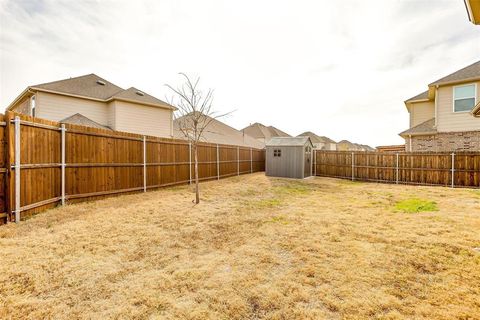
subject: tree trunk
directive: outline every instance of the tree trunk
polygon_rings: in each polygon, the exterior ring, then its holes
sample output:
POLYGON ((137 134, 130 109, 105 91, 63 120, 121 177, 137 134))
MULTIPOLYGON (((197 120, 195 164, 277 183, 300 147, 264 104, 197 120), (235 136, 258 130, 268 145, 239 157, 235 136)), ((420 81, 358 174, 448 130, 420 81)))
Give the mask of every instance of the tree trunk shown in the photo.
POLYGON ((196 143, 194 145, 194 162, 195 180, 195 197, 196 195, 195 202, 197 204, 199 204, 200 200, 199 193, 199 184, 198 165, 198 151, 196 143))

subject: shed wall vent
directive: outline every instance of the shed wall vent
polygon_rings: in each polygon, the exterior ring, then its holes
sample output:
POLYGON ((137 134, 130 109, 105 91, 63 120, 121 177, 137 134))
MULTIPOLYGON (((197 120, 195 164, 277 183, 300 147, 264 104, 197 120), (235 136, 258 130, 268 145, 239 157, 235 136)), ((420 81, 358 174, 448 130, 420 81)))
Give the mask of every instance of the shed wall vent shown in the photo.
POLYGON ((103 86, 106 84, 105 82, 101 80, 97 80, 96 83, 103 86))
POLYGON ((136 94, 140 96, 144 96, 144 93, 140 91, 136 91, 136 94))

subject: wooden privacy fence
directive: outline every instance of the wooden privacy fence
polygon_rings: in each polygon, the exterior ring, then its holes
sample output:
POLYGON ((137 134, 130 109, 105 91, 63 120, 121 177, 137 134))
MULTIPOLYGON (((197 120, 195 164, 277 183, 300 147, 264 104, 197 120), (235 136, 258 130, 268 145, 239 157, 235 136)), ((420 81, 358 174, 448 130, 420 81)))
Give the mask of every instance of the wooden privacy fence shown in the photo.
MULTIPOLYGON (((193 150, 187 141, 154 137, 59 123, 8 112, 1 120, 0 138, 5 137, 0 172, 2 190, 0 204, 3 220, 15 221, 67 201, 76 201, 92 199, 118 193, 145 191, 149 189, 192 182, 194 175, 193 150)), ((216 179, 253 172, 264 171, 265 150, 237 146, 202 143, 198 148, 199 167, 198 171, 200 180, 216 179)))
POLYGON ((438 185, 454 187, 461 187, 480 188, 480 153, 469 153, 465 152, 455 153, 402 153, 365 152, 331 151, 315 150, 314 175, 327 177, 344 178, 355 180, 418 185, 438 185))

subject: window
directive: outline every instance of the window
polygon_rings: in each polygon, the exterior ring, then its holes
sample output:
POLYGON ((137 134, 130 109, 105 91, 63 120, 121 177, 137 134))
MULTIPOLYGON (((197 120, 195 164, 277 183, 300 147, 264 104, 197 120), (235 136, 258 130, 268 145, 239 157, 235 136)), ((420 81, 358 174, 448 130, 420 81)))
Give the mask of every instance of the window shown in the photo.
POLYGON ((281 157, 281 149, 274 149, 274 157, 281 157))
POLYGON ((476 84, 470 84, 468 85, 457 86, 453 88, 454 92, 453 93, 453 102, 454 112, 464 112, 472 110, 475 105, 476 99, 476 84))

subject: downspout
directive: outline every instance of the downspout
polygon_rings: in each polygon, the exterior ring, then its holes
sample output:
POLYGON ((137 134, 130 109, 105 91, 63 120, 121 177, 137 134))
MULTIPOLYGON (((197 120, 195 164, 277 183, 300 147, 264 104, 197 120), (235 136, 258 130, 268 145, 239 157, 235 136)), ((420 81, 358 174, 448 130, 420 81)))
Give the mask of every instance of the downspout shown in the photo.
POLYGON ((435 110, 435 119, 434 128, 437 128, 438 122, 438 90, 438 85, 436 85, 435 88, 435 100, 434 104, 435 110))
POLYGON ((410 133, 409 138, 409 152, 412 152, 412 137, 410 133))

